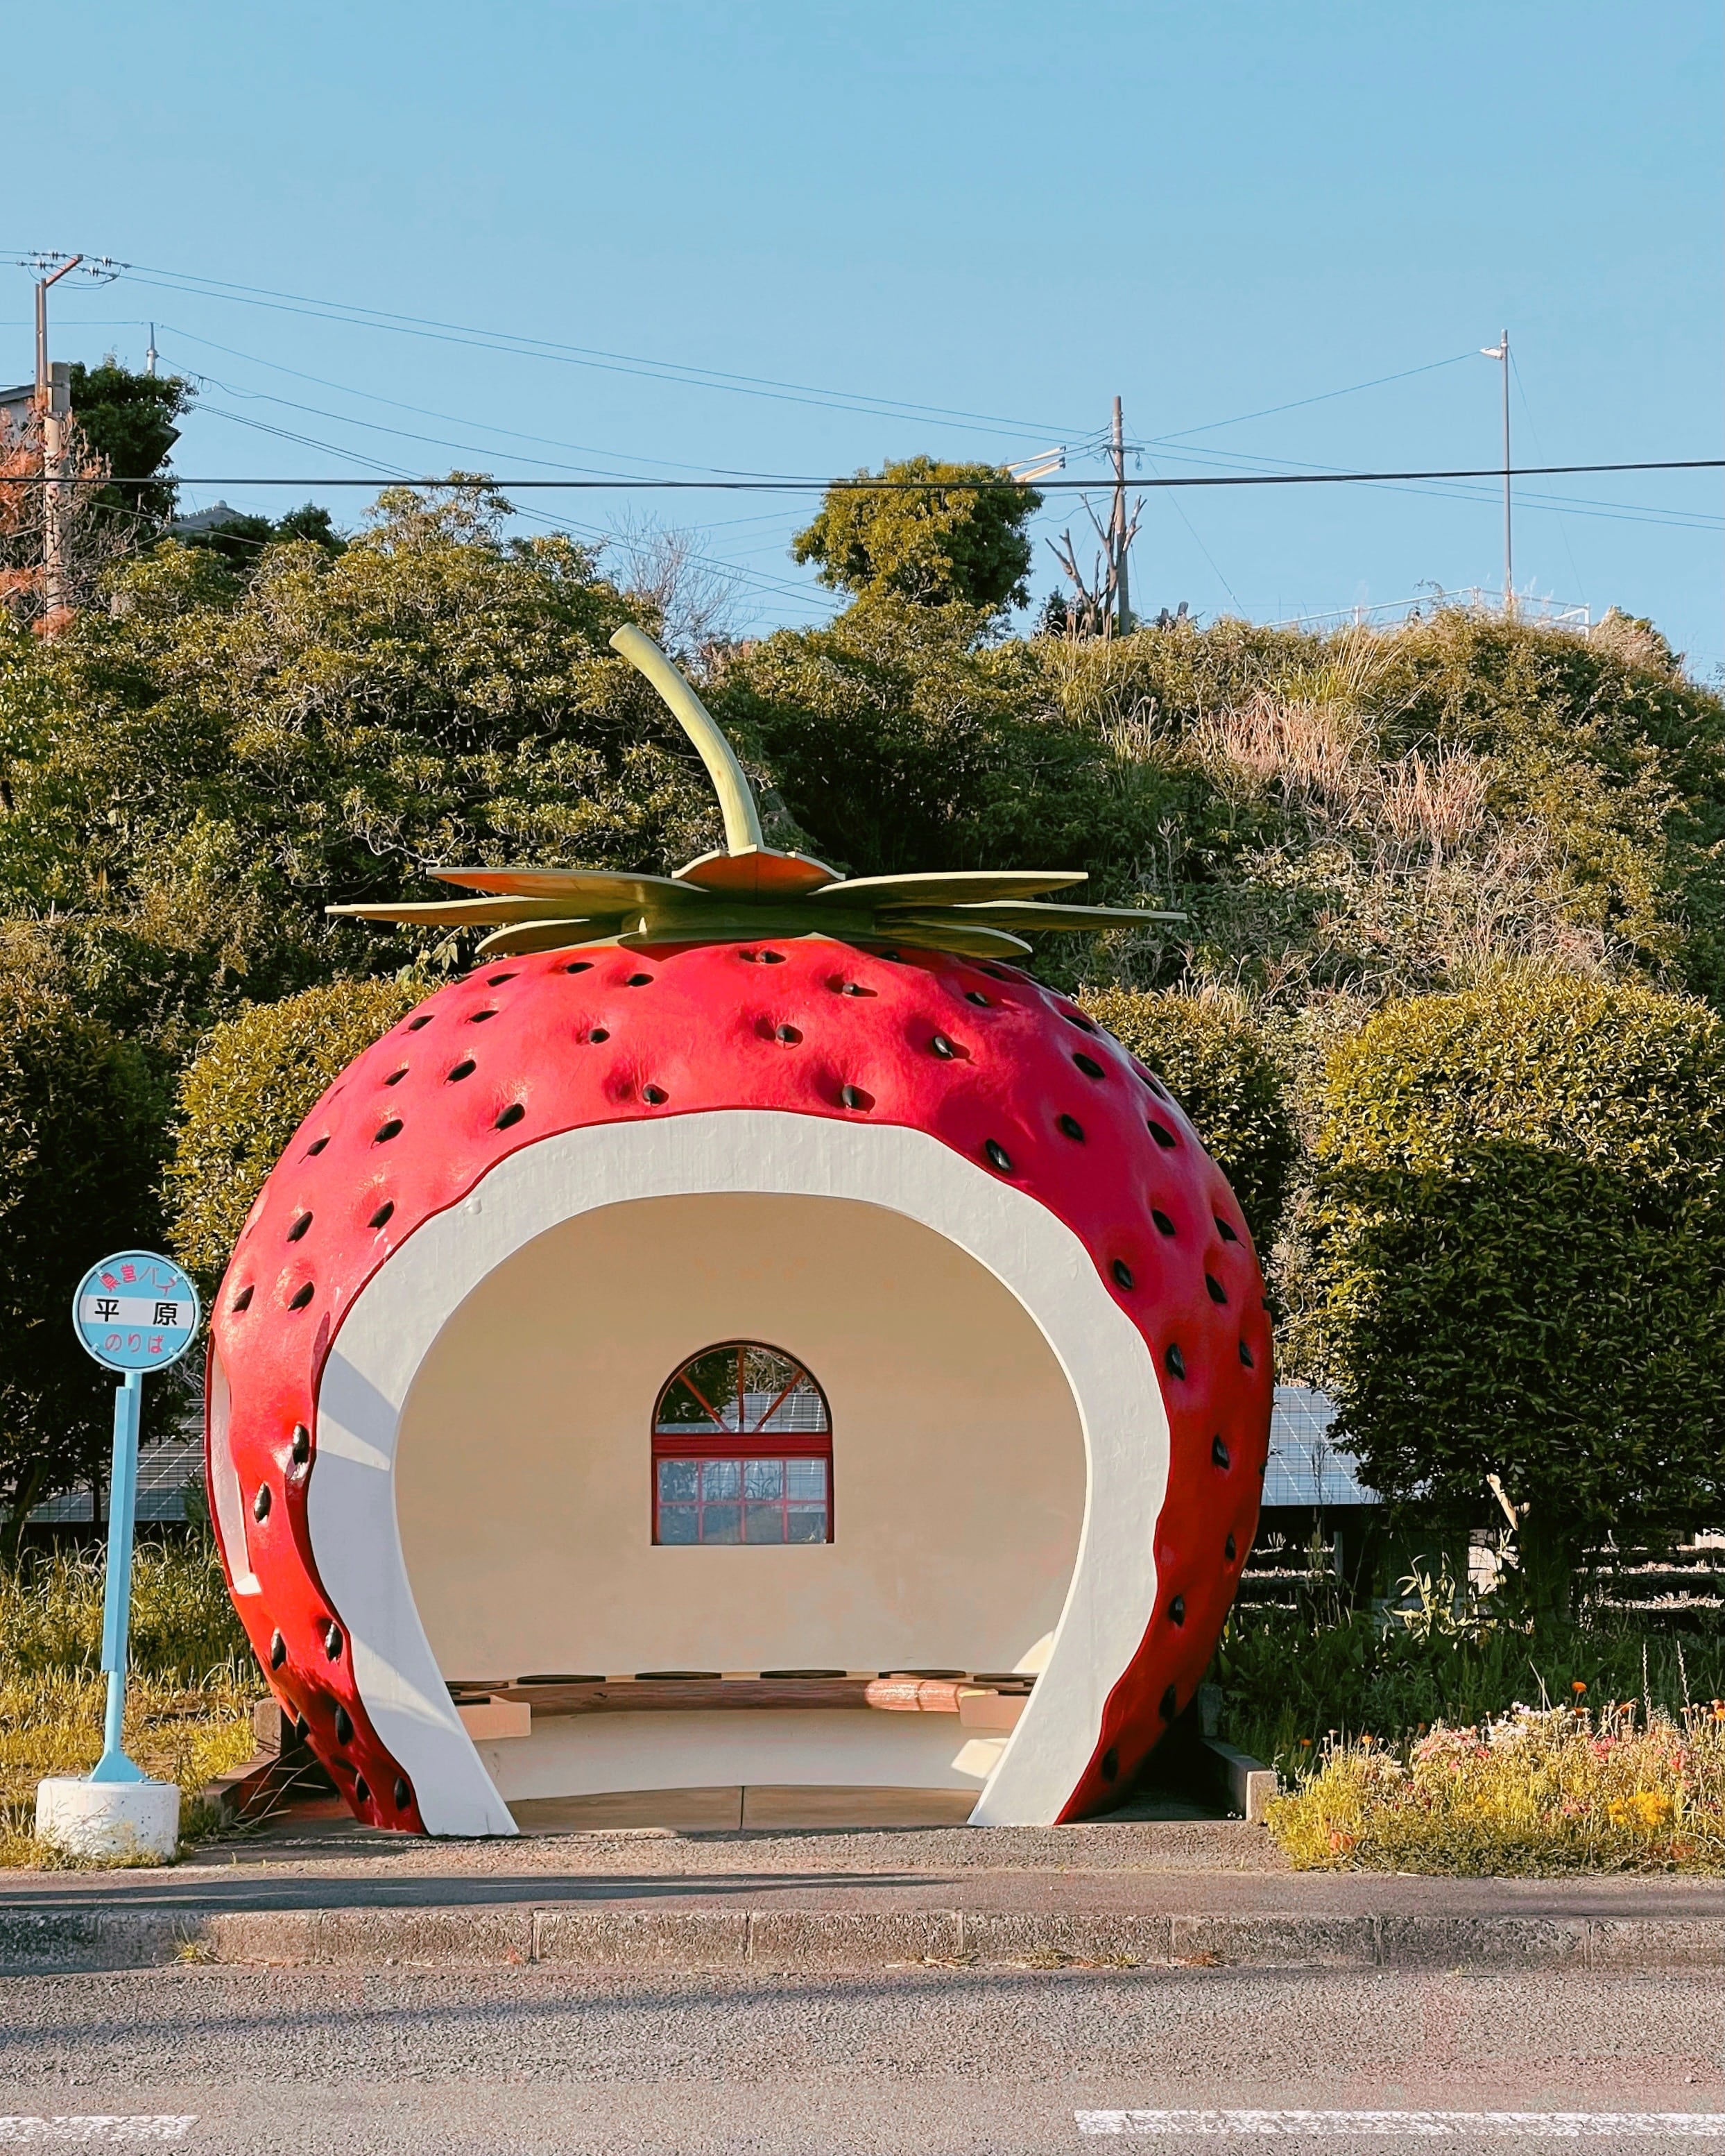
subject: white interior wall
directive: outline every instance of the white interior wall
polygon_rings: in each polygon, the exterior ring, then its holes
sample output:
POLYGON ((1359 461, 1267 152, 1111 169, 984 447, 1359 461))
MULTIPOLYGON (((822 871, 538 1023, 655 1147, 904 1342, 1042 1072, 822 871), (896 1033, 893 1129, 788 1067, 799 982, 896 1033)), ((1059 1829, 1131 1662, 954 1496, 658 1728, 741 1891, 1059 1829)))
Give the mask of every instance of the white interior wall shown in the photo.
MULTIPOLYGON (((404 1405, 396 1465, 396 1509, 407 1572, 429 1640, 445 1676, 503 1680, 539 1671, 624 1673, 662 1666, 745 1671, 777 1666, 1013 1668, 1056 1625, 1076 1556, 1085 1496, 1084 1441, 1071 1391, 1041 1332, 1009 1291, 957 1245, 899 1212, 847 1199, 727 1193, 634 1200, 565 1219, 494 1269, 452 1314, 418 1370, 404 1405), (812 1547, 654 1548, 650 1540, 650 1416, 665 1380, 698 1349, 736 1337, 762 1340, 802 1360, 825 1389, 833 1416, 835 1541, 812 1547)), ((732 1781, 875 1781, 927 1785, 938 1758, 963 1749, 949 1717, 783 1712, 725 1733, 726 1717, 617 1716, 542 1722, 535 1738, 498 1748, 497 1772, 509 1795, 732 1781)))

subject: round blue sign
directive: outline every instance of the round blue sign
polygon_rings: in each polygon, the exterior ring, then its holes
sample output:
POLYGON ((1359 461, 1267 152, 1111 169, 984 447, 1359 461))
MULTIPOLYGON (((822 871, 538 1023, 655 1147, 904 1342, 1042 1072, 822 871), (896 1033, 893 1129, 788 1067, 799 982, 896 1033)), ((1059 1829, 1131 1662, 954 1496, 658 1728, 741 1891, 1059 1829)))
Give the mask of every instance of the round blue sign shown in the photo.
POLYGON ((197 1291, 187 1275, 170 1259, 154 1253, 131 1250, 115 1254, 92 1268, 78 1287, 73 1306, 74 1327, 85 1350, 105 1368, 124 1372, 164 1369, 177 1361, 191 1345, 198 1328, 202 1312, 197 1291))

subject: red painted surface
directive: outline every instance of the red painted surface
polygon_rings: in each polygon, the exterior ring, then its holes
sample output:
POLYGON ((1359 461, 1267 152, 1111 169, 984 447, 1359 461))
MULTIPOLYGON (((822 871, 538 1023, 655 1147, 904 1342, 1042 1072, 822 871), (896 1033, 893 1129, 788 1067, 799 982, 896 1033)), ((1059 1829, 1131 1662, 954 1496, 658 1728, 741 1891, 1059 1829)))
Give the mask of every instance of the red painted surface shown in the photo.
POLYGON ((244 1502, 249 1561, 262 1593, 236 1599, 253 1641, 278 1693, 362 1820, 423 1830, 413 1796, 364 1716, 345 1629, 319 1583, 306 1527, 305 1484, 316 1470, 316 1391, 329 1347, 362 1286, 422 1222, 461 1199, 500 1158, 574 1127, 696 1111, 768 1109, 921 1129, 1044 1204, 1084 1241, 1106 1287, 1145 1338, 1168 1408, 1172 1445, 1168 1490, 1156 1528, 1158 1600, 1136 1657, 1107 1701, 1099 1743, 1062 1816, 1083 1816, 1133 1773, 1199 1684, 1228 1610, 1256 1522, 1271 1403, 1271 1346, 1260 1275, 1246 1226, 1225 1180, 1155 1080, 1073 1004, 1006 967, 906 948, 902 959, 814 939, 627 952, 611 946, 501 961, 439 991, 352 1064, 309 1115, 258 1197, 215 1302, 211 1331, 230 1386, 229 1441, 244 1502), (309 1458, 294 1460, 295 1429, 309 1435, 309 1458))

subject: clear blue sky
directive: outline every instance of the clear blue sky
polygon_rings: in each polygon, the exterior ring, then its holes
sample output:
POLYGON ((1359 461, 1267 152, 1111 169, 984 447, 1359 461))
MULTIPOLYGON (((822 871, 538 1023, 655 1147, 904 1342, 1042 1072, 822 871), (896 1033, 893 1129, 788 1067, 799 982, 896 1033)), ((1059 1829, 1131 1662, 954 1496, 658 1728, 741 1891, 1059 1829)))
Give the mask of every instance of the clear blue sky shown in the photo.
MULTIPOLYGON (((1725 324, 1721 12, 1715 0, 1536 7, 1517 0, 1028 5, 1019 0, 474 4, 106 5, 64 0, 52 13, 53 65, 12 79, 3 248, 83 248, 151 268, 101 289, 69 279, 55 293, 55 357, 141 360, 151 316, 165 364, 209 377, 177 455, 182 470, 214 476, 402 470, 834 473, 921 450, 1005 459, 1095 439, 1117 390, 1150 472, 1490 463, 1498 454, 1498 370, 1476 351, 1511 329, 1518 461, 1720 455, 1725 324), (388 331, 187 287, 202 278, 626 356, 604 366, 388 331), (805 386, 751 394, 714 373, 805 386), (1411 377, 1337 398, 1326 393, 1420 367, 1411 377)), ((1134 558, 1134 600, 1272 619, 1500 581, 1500 514, 1491 485, 1471 490, 1289 490, 1152 496, 1134 558)), ((1517 522, 1517 583, 1544 596, 1651 614, 1706 677, 1725 661, 1725 487, 1719 474, 1530 481, 1517 522)), ((785 554, 798 503, 696 495, 633 508, 688 526, 742 578, 752 627, 820 619, 831 602, 785 554)), ((0 378, 29 372, 28 276, 4 270, 0 378)), ((584 531, 603 528, 626 497, 536 502, 584 531)), ((237 506, 280 509, 302 497, 223 487, 237 506)), ((11 8, 13 59, 40 16, 11 8)), ((357 521, 365 497, 329 494, 340 520, 357 521)), ((1080 516, 1070 500, 1044 511, 1043 533, 1080 516)), ((1038 593, 1057 574, 1039 542, 1038 593)))

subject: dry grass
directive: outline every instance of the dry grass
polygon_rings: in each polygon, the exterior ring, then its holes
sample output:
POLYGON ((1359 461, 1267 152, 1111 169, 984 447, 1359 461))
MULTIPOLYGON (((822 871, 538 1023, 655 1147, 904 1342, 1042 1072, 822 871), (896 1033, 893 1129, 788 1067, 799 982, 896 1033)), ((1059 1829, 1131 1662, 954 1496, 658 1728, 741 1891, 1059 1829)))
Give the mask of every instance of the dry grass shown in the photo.
MULTIPOLYGON (((64 1868, 70 1861, 37 1841, 33 1832, 36 1784, 46 1775, 85 1774, 100 1754, 105 1681, 99 1676, 64 1674, 0 1680, 0 1867, 64 1868)), ((191 1801, 208 1781, 242 1764, 255 1748, 249 1714, 256 1683, 230 1674, 192 1686, 134 1677, 129 1684, 125 1744, 131 1757, 153 1777, 176 1782, 182 1791, 182 1834, 191 1837, 212 1822, 199 1818, 191 1801)))
MULTIPOLYGON (((264 1688, 233 1610, 213 1548, 205 1542, 142 1542, 134 1553, 131 1617, 132 1659, 125 1738, 129 1754, 151 1774, 176 1782, 182 1791, 182 1833, 193 1837, 209 1824, 189 1801, 209 1780, 241 1764, 255 1748, 249 1712, 264 1688)), ((69 1861, 34 1840, 34 1785, 46 1775, 85 1774, 100 1756, 106 1681, 99 1673, 104 1569, 97 1551, 65 1550, 27 1555, 15 1568, 0 1570, 0 1866, 62 1867, 69 1861)))
POLYGON ((1270 1830, 1297 1867, 1483 1875, 1535 1875, 1577 1871, 1725 1871, 1725 1703, 1716 1702, 1675 1717, 1626 1702, 1592 1715, 1585 1707, 1526 1709, 1467 1728, 1435 1727, 1398 1757, 1367 1738, 1328 1747, 1311 1776, 1271 1809, 1270 1830))
POLYGON ((1276 783, 1290 800, 1309 795, 1333 801, 1339 796, 1350 803, 1369 784, 1373 768, 1367 727, 1363 715, 1348 705, 1333 701, 1296 701, 1261 691, 1244 703, 1204 713, 1190 726, 1189 742, 1201 758, 1236 767, 1264 784, 1276 783))

